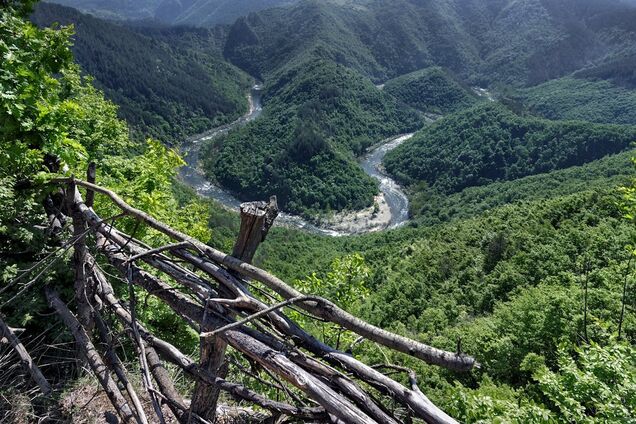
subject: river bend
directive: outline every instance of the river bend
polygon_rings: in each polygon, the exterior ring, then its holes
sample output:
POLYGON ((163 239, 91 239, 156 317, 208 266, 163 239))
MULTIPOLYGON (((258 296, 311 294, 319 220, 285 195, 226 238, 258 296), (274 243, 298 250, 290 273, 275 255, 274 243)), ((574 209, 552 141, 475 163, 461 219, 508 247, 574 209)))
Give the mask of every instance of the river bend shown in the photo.
MULTIPOLYGON (((233 122, 189 138, 183 144, 182 151, 186 164, 180 171, 181 179, 190 186, 201 196, 213 199, 227 208, 235 211, 239 209, 241 202, 229 192, 209 182, 202 171, 198 168, 200 149, 205 142, 221 135, 227 134, 231 129, 244 125, 258 118, 262 112, 262 87, 257 85, 252 88, 249 97, 249 111, 244 116, 233 122)), ((382 160, 387 153, 413 136, 413 134, 403 134, 383 141, 362 158, 360 164, 366 173, 379 181, 380 190, 391 214, 390 221, 384 228, 394 228, 405 224, 408 220, 408 199, 400 186, 383 171, 382 160)), ((314 233, 332 236, 343 236, 352 234, 352 231, 346 231, 330 229, 328 225, 320 226, 313 224, 298 216, 281 213, 276 223, 302 229, 314 233)), ((358 233, 366 231, 355 231, 358 233)))

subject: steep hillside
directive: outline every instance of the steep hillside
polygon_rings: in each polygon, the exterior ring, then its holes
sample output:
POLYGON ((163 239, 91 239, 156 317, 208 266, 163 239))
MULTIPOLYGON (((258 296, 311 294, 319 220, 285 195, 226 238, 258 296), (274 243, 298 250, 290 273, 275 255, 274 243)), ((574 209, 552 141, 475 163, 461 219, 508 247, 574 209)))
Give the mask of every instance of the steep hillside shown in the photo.
POLYGON ((547 199, 574 194, 589 190, 604 190, 608 187, 628 185, 634 174, 632 160, 636 152, 633 149, 581 165, 525 177, 509 181, 501 181, 482 186, 468 187, 456 193, 444 194, 424 182, 411 187, 410 210, 414 225, 428 226, 450 221, 475 217, 504 205, 547 199))
POLYGON ((440 114, 445 114, 469 107, 478 102, 477 96, 447 73, 442 68, 434 67, 414 72, 389 81, 384 86, 384 91, 409 105, 421 111, 440 114))
POLYGON ((262 198, 272 194, 278 195, 280 204, 289 211, 307 213, 329 210, 359 209, 370 205, 377 190, 376 182, 364 174, 354 158, 371 145, 387 137, 416 129, 422 124, 418 114, 397 102, 354 71, 327 61, 311 61, 281 74, 276 81, 268 85, 263 116, 254 122, 212 142, 205 154, 204 168, 212 178, 244 198, 262 198))
POLYGON ((224 61, 214 46, 219 44, 216 32, 205 30, 168 29, 144 34, 137 31, 88 16, 69 8, 43 3, 38 6, 32 19, 39 25, 47 26, 54 22, 75 25, 73 52, 84 72, 95 78, 96 85, 104 90, 107 97, 119 105, 119 113, 140 136, 151 135, 169 143, 175 143, 190 135, 233 120, 247 109, 245 93, 250 84, 250 79, 240 71, 224 61))
POLYGON ((51 0, 46 2, 55 3, 74 8, 83 12, 91 14, 98 17, 110 19, 125 20, 150 19, 154 17, 156 9, 164 0, 138 0, 134 1, 122 0, 51 0))
POLYGON ((636 140, 636 126, 603 125, 576 121, 553 121, 520 117, 498 104, 486 104, 446 117, 421 131, 411 140, 388 154, 385 160, 386 169, 404 183, 411 184, 421 181, 444 193, 454 193, 466 187, 484 185, 497 181, 509 180, 583 164, 626 149, 636 140))
POLYGON ((102 18, 125 21, 146 20, 155 20, 169 24, 210 27, 216 25, 233 23, 238 17, 273 7, 288 5, 296 2, 299 0, 134 0, 47 0, 50 2, 72 7, 81 11, 102 18))
POLYGON ((524 90, 520 96, 523 105, 532 112, 550 119, 582 120, 599 123, 631 124, 636 126, 636 90, 624 87, 607 80, 596 80, 566 77, 561 79, 553 80, 532 88, 524 90))
POLYGON ((295 3, 299 0, 191 0, 187 1, 171 0, 164 0, 161 4, 156 13, 157 18, 176 24, 180 24, 209 27, 220 24, 232 24, 237 18, 266 9, 290 5, 295 3), (180 5, 179 13, 175 15, 173 8, 175 4, 180 5))
MULTIPOLYGON (((318 322, 290 305, 284 309, 316 339, 377 367, 377 371, 406 383, 414 371, 421 392, 460 423, 630 423, 636 415, 636 299, 634 272, 636 228, 636 182, 631 163, 636 127, 575 121, 550 121, 486 102, 449 115, 423 130, 391 155, 386 166, 410 183, 415 219, 403 227, 352 237, 325 237, 283 226, 273 227, 252 261, 304 293, 327 297, 340 307, 390 331, 453 352, 474 356, 481 366, 467 373, 445 370, 387 349, 328 320, 318 322)), ((55 316, 43 290, 61 299, 52 306, 63 312, 83 350, 90 349, 93 368, 122 381, 141 381, 140 366, 129 364, 131 343, 103 343, 123 329, 115 317, 129 318, 167 364, 173 349, 158 338, 191 353, 201 350, 200 326, 183 322, 182 315, 199 322, 211 293, 201 276, 202 244, 169 244, 187 237, 162 235, 147 224, 122 216, 106 195, 95 195, 93 210, 106 220, 84 232, 80 216, 68 217, 60 189, 73 186, 73 176, 85 175, 89 161, 96 163, 99 182, 135 207, 178 231, 230 252, 237 238, 239 217, 177 182, 179 154, 155 141, 140 143, 130 140, 127 125, 73 62, 67 29, 40 30, 10 8, 0 8, 0 258, 0 320, 13 327, 54 391, 39 390, 12 350, 0 346, 0 422, 22 422, 29 416, 66 422, 111 420, 116 414, 69 342, 73 337, 55 316), (88 305, 74 288, 95 280, 102 296, 112 281, 114 295, 129 294, 128 301, 88 305), (177 281, 184 272, 190 277, 181 287, 163 272, 152 278, 149 265, 162 264, 177 281), (97 227, 116 244, 95 246, 97 227), (95 319, 96 327, 74 323, 75 317, 95 319), (132 237, 119 237, 108 221, 132 237), (54 187, 65 176, 70 184, 54 187), (92 255, 82 261, 85 245, 92 255), (169 299, 173 310, 158 299, 169 299)), ((420 125, 419 114, 387 92, 377 89, 367 76, 318 53, 348 52, 346 39, 338 46, 323 45, 306 55, 290 50, 287 59, 272 65, 256 56, 256 64, 267 64, 263 117, 208 145, 208 173, 236 191, 259 195, 279 194, 289 209, 303 213, 365 205, 377 187, 359 168, 355 157, 373 142, 392 133, 412 130, 420 125)), ((597 44, 599 59, 574 75, 531 88, 508 90, 523 94, 533 113, 608 121, 630 120, 629 69, 612 66, 612 49, 623 43, 629 58, 629 34, 609 25, 597 44), (609 70, 600 81, 581 74, 609 70)), ((115 32, 87 39, 100 48, 82 47, 95 56, 117 61, 110 48, 152 76, 153 68, 169 70, 176 79, 190 79, 190 65, 211 69, 225 32, 178 29, 129 29, 95 21, 78 21, 115 32), (145 53, 155 54, 147 65, 134 59, 145 53)), ((577 27, 586 35, 591 17, 606 13, 617 18, 604 1, 456 0, 466 31, 488 35, 498 16, 516 16, 516 7, 538 12, 528 22, 548 22, 577 27)), ((227 386, 253 400, 252 390, 277 401, 269 421, 288 419, 279 412, 322 405, 297 398, 308 386, 263 373, 248 360, 233 354, 228 359, 227 386)), ((255 318, 231 331, 259 338, 280 362, 305 368, 300 377, 317 368, 297 354, 316 344, 307 337, 302 341, 255 318)), ((193 398, 201 374, 193 364, 178 377, 175 405, 193 398)), ((323 392, 340 399, 358 376, 348 374, 339 379, 315 378, 323 392)), ((536 73, 538 69, 563 69, 577 65, 547 61, 536 68, 498 69, 500 79, 536 73)), ((224 267, 247 269, 208 249, 208 277, 213 280, 224 267)), ((145 349, 160 387, 156 394, 172 392, 151 349, 145 349)), ((340 7, 359 13, 370 13, 378 2, 339 0, 340 7)), ((383 402, 399 423, 415 421, 406 407, 383 402)), ((144 86, 134 70, 120 62, 106 71, 132 78, 144 86)), ((237 271, 229 281, 262 290, 252 276, 237 271)), ((166 92, 180 83, 167 77, 149 88, 166 92)), ((242 302, 224 316, 254 312, 242 302)), ((255 271, 271 288, 284 286, 261 271, 255 271)), ((147 397, 139 390, 149 421, 155 420, 147 397)), ((367 51, 344 63, 361 68, 367 51)), ((273 291, 258 291, 260 298, 278 301, 273 291)), ((237 351, 260 342, 243 343, 232 337, 237 351)), ((205 90, 203 79, 187 89, 205 90)), ((518 45, 521 64, 528 52, 518 45)), ((555 32, 527 32, 550 38, 555 32)), ((172 361, 183 364, 189 360, 181 355, 172 361)), ((281 367, 261 361, 272 372, 281 367)), ((177 420, 164 408, 167 422, 177 420)), ((412 0, 413 8, 428 2, 412 0)), ((109 386, 115 398, 121 389, 109 386)), ((236 98, 243 96, 237 82, 236 98)))
POLYGON ((497 0, 385 1, 318 1, 306 0, 289 9, 272 9, 241 19, 233 25, 226 48, 226 56, 236 64, 254 75, 265 77, 275 70, 302 55, 313 55, 350 66, 379 82, 429 66, 438 65, 449 69, 471 82, 486 85, 499 82, 516 85, 532 85, 592 66, 599 72, 634 50, 634 15, 636 9, 617 0, 529 0, 517 1, 497 0))
MULTIPOLYGON (((620 315, 623 273, 630 255, 622 246, 634 236, 633 222, 626 222, 617 206, 614 186, 603 188, 538 202, 528 202, 496 209, 473 219, 457 220, 444 225, 402 229, 359 237, 340 239, 321 238, 283 229, 276 229, 256 260, 289 280, 300 278, 299 286, 316 280, 331 288, 334 274, 347 272, 337 267, 337 259, 363 251, 368 268, 364 269, 369 295, 364 298, 362 310, 371 321, 453 349, 460 343, 462 350, 475 353, 483 365, 481 371, 468 376, 438 375, 435 371, 399 356, 385 357, 364 344, 355 353, 415 368, 428 387, 433 387, 430 398, 453 411, 460 422, 475 423, 507 418, 512 422, 541 422, 545 416, 555 420, 572 410, 553 406, 538 390, 543 387, 536 374, 528 374, 528 360, 538 359, 552 370, 557 370, 564 353, 564 343, 584 347, 583 334, 603 345, 615 335, 620 315), (314 276, 305 277, 304 268, 323 269, 314 276), (589 302, 585 321, 583 307, 586 296, 589 302)), ((574 387, 565 384, 558 395, 591 405, 597 392, 587 386, 579 386, 578 372, 574 371, 569 380, 574 387)), ((634 346, 636 323, 633 313, 628 313, 623 324, 625 344, 634 346)), ((584 417, 597 417, 592 411, 574 406, 584 417)), ((581 351, 574 347, 569 352, 577 358, 581 351)), ((605 393, 612 398, 618 389, 608 389, 605 393)), ((633 376, 633 366, 624 375, 633 376)))
POLYGON ((225 51, 226 55, 231 61, 254 75, 266 77, 288 63, 298 61, 303 57, 313 57, 331 60, 355 69, 377 81, 383 81, 411 71, 438 64, 461 73, 477 64, 477 51, 470 38, 456 21, 454 12, 443 3, 429 2, 420 4, 402 0, 393 2, 377 1, 315 1, 309 0, 287 9, 272 9, 238 20, 231 28, 225 51))

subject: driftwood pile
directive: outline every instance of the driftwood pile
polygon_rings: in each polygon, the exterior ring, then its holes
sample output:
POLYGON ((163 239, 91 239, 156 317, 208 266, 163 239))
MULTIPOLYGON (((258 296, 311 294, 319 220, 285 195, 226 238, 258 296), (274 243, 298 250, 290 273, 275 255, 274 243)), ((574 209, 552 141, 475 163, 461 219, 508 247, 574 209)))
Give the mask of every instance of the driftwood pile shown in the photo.
MULTIPOLYGON (((418 419, 428 423, 456 423, 453 419, 433 404, 418 388, 416 374, 398 366, 372 367, 316 339, 286 315, 283 310, 292 308, 313 319, 333 323, 370 341, 429 363, 459 371, 468 371, 476 365, 474 359, 463 354, 443 351, 373 326, 351 315, 326 299, 301 293, 276 277, 250 264, 257 247, 264 239, 278 212, 275 197, 268 203, 246 203, 241 207, 241 230, 232 255, 225 254, 179 232, 127 204, 114 193, 93 183, 71 179, 56 180, 65 193, 65 213, 72 222, 76 312, 72 312, 54 290, 46 289, 47 300, 72 334, 83 358, 93 371, 122 421, 135 423, 164 422, 162 406, 166 404, 181 423, 218 423, 228 408, 219 404, 219 393, 224 392, 246 406, 242 412, 259 416, 260 422, 282 422, 392 424, 418 419), (135 287, 160 299, 200 335, 200 360, 196 362, 174 346, 148 331, 136 317, 135 287), (173 244, 157 247, 149 246, 116 228, 116 220, 99 217, 91 207, 96 194, 106 196, 124 215, 150 227, 171 239, 173 244), (152 402, 155 416, 148 417, 111 340, 115 324, 124 328, 137 352, 142 385, 152 402), (272 387, 284 393, 284 401, 272 399, 241 384, 228 380, 228 346, 252 365, 245 372, 262 383, 260 387, 272 387), (182 399, 163 364, 164 360, 179 367, 197 383, 190 400, 182 399), (380 371, 388 369, 394 375, 396 371, 409 373, 409 388, 380 371), (119 299, 113 287, 114 282, 128 291, 128 303, 119 299), (99 264, 107 261, 120 275, 107 274, 99 264), (388 404, 400 405, 405 414, 397 418, 388 404), (86 201, 81 197, 79 186, 87 191, 86 201), (120 323, 109 322, 107 318, 115 316, 120 323)), ((15 348, 44 394, 52 389, 13 332, 0 320, 0 334, 15 348)))

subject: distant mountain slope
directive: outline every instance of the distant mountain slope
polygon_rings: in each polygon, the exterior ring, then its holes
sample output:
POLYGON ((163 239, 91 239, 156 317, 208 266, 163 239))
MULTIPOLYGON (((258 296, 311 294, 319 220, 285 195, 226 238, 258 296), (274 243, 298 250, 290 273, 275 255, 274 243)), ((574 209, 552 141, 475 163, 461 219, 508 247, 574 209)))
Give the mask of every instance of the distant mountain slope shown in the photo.
POLYGON ((171 24, 209 27, 220 24, 229 24, 234 22, 238 17, 273 7, 289 5, 299 0, 48 0, 48 1, 75 8, 83 12, 92 14, 98 17, 119 20, 131 20, 154 19, 171 24))
POLYGON ((287 64, 313 57, 332 61, 353 68, 379 82, 415 70, 436 64, 464 73, 478 64, 478 53, 470 38, 454 21, 454 17, 435 2, 429 2, 425 5, 412 3, 407 0, 358 2, 319 1, 311 0, 290 8, 268 10, 239 19, 231 28, 225 50, 226 57, 239 66, 253 74, 265 78, 287 64))
POLYGON ((167 13, 171 4, 182 3, 178 0, 164 0, 156 12, 157 17, 166 21, 178 24, 183 24, 208 27, 220 24, 227 24, 232 23, 239 17, 270 8, 290 5, 295 3, 299 0, 189 0, 187 7, 183 7, 178 14, 176 19, 170 19, 170 15, 167 13))
POLYGON ((507 204, 546 199, 593 190, 605 190, 609 188, 629 185, 634 175, 632 159, 636 153, 634 149, 629 150, 581 165, 525 177, 509 181, 501 181, 482 186, 473 186, 452 194, 443 194, 424 184, 416 186, 412 191, 410 206, 410 215, 420 224, 428 226, 452 220, 463 219, 480 215, 485 212, 507 204))
POLYGON ((183 29, 147 30, 145 34, 82 14, 73 9, 51 4, 44 3, 38 5, 32 19, 39 25, 47 26, 54 22, 75 25, 76 34, 73 49, 77 61, 86 73, 95 77, 96 85, 104 90, 107 97, 119 105, 120 116, 128 121, 139 134, 151 135, 167 142, 177 142, 189 135, 200 132, 235 119, 247 109, 245 95, 251 80, 240 71, 224 61, 214 46, 218 44, 216 33, 206 30, 187 30, 183 29))
POLYGON ((136 0, 132 1, 128 0, 46 0, 47 2, 54 3, 74 8, 83 12, 92 14, 98 17, 120 20, 126 20, 149 19, 153 18, 158 7, 164 0, 136 0))
POLYGON ((467 87, 462 85, 440 67, 432 67, 401 76, 387 82, 384 86, 384 91, 411 106, 424 112, 444 114, 469 107, 478 102, 477 96, 467 87))
POLYGON ((335 61, 358 70, 378 82, 433 65, 443 66, 473 83, 482 84, 503 83, 517 85, 531 85, 562 76, 583 68, 597 68, 633 53, 636 48, 636 9, 617 0, 392 0, 306 0, 290 8, 267 10, 238 20, 230 31, 225 53, 231 61, 254 75, 265 77, 286 64, 310 55, 335 61))
MULTIPOLYGON (((279 81, 292 85, 304 81, 303 64, 320 62, 335 63, 359 72, 377 83, 395 77, 400 77, 386 85, 387 92, 416 107, 429 108, 436 105, 419 103, 413 93, 419 89, 427 89, 425 68, 439 66, 458 76, 457 82, 442 78, 429 85, 428 96, 440 101, 451 93, 458 94, 467 84, 529 86, 580 70, 603 66, 630 52, 633 47, 631 40, 635 33, 632 23, 620 17, 632 13, 632 8, 616 0, 393 0, 305 0, 289 8, 270 9, 238 19, 229 30, 224 52, 226 58, 249 73, 268 82, 279 81), (434 92, 443 80, 448 90, 443 94, 434 92), (403 91, 395 87, 404 84, 403 91)), ((597 158, 595 149, 617 152, 633 141, 619 130, 576 124, 553 125, 546 121, 525 121, 496 117, 498 106, 485 106, 468 125, 492 128, 523 125, 540 126, 526 142, 538 144, 526 147, 540 158, 517 158, 516 147, 504 146, 509 135, 513 140, 517 135, 482 134, 487 140, 482 149, 494 152, 501 146, 504 164, 492 164, 479 148, 468 143, 472 161, 466 170, 458 163, 446 163, 444 157, 460 155, 459 147, 446 144, 447 140, 455 140, 466 128, 461 125, 436 126, 433 141, 426 145, 422 136, 398 149, 387 163, 387 168, 407 183, 423 179, 448 191, 508 178, 515 178, 581 163, 597 158), (603 146, 598 131, 617 142, 620 146, 603 146), (575 146, 587 130, 593 133, 583 146, 575 146), (556 155, 548 160, 541 151, 547 145, 556 155), (408 150, 407 146, 425 144, 425 148, 408 150), (556 140, 567 142, 567 146, 552 146, 556 140), (567 131, 564 140, 557 137, 558 131, 567 131), (451 177, 452 172, 461 173, 461 178, 451 177)), ((238 192, 249 192, 254 181, 266 186, 267 180, 249 177, 267 160, 269 150, 258 153, 253 149, 248 155, 233 151, 231 171, 215 161, 206 163, 220 182, 238 192)), ((261 130, 253 130, 252 134, 245 132, 239 135, 244 149, 274 138, 268 135, 260 139, 255 134, 261 130)), ((296 211, 306 207, 308 198, 298 196, 289 202, 296 211)), ((350 123, 342 120, 330 130, 345 133, 350 123)), ((462 99, 461 93, 455 109, 460 109, 470 103, 470 96, 462 99)), ((320 208, 335 206, 316 195, 320 208)), ((310 187, 298 178, 293 180, 294 187, 310 187)), ((241 144, 230 141, 225 148, 241 144)), ((611 75, 618 66, 606 72, 611 75)))
POLYGON ((520 96, 524 106, 532 112, 550 119, 582 120, 599 123, 607 123, 636 125, 636 91, 613 83, 607 80, 595 80, 567 77, 552 81, 524 90, 520 96))
POLYGON ((255 76, 264 77, 300 55, 312 55, 352 67, 379 82, 420 69, 436 65, 445 67, 476 84, 503 83, 517 85, 533 85, 583 69, 591 76, 606 78, 618 77, 635 83, 634 68, 636 53, 636 7, 632 0, 337 0, 144 0, 133 2, 121 0, 50 0, 113 19, 158 19, 168 23, 211 27, 221 23, 234 25, 225 50, 227 57, 255 76))
POLYGON ((603 125, 576 121, 552 121, 517 116, 499 104, 485 104, 446 117, 421 131, 411 140, 388 154, 385 160, 386 169, 405 183, 423 182, 443 193, 453 193, 468 187, 485 185, 493 182, 518 179, 523 177, 584 164, 627 149, 636 139, 636 126, 603 125))

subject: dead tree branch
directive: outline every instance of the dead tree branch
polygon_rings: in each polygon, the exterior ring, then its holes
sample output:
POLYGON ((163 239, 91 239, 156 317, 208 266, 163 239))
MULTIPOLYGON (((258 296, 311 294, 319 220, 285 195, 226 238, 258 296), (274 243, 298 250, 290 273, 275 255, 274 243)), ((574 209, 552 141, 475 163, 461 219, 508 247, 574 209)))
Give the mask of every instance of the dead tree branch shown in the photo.
POLYGON ((136 422, 140 424, 136 419, 127 401, 124 397, 110 374, 108 367, 105 365, 86 332, 78 320, 71 312, 54 290, 47 288, 46 293, 49 303, 56 311, 64 323, 72 333, 76 341, 78 347, 101 384, 121 419, 126 423, 136 422))
MULTIPOLYGON (((405 386, 382 372, 319 340, 287 316, 285 308, 296 308, 310 319, 334 323, 364 339, 430 363, 458 371, 468 371, 477 365, 472 357, 456 352, 447 352, 376 327, 350 314, 323 297, 303 294, 276 277, 250 264, 258 246, 264 239, 277 214, 276 201, 246 204, 242 208, 241 231, 231 256, 216 250, 168 226, 126 203, 113 192, 89 182, 59 178, 56 183, 65 185, 70 210, 80 216, 95 242, 96 256, 106 259, 118 275, 105 274, 97 267, 84 267, 84 282, 95 285, 94 292, 85 290, 88 306, 105 304, 122 323, 138 351, 144 385, 158 410, 160 400, 167 403, 182 424, 193 418, 201 422, 214 420, 217 416, 219 391, 225 391, 237 400, 250 403, 271 411, 271 420, 286 416, 298 421, 371 424, 376 423, 397 424, 402 421, 384 406, 389 399, 407 410, 409 414, 428 423, 450 424, 456 422, 431 402, 418 387, 416 374, 409 371, 410 385, 405 386), (167 305, 177 316, 201 335, 201 362, 197 364, 179 350, 146 330, 135 316, 135 293, 133 285, 167 305), (149 246, 102 220, 83 199, 77 187, 85 187, 88 192, 106 195, 125 215, 162 233, 172 239, 168 244, 158 247, 149 246), (272 400, 241 385, 227 381, 226 347, 230 347, 251 365, 250 375, 265 386, 284 391, 291 404, 272 400), (197 384, 190 406, 179 396, 161 363, 160 356, 184 370, 197 384), (109 278, 129 285, 130 305, 124 305, 116 297, 109 278), (265 370, 268 375, 264 380, 260 378, 259 369, 265 370), (249 289, 259 290, 254 296, 249 289)), ((67 324, 78 341, 90 343, 83 328, 67 324)), ((94 264, 96 259, 86 252, 76 265, 94 264)), ((117 393, 112 392, 111 399, 118 410, 122 409, 117 393)), ((98 322, 100 328, 108 325, 98 322)))
POLYGON ((6 338, 7 342, 15 351, 18 355, 24 367, 31 376, 34 381, 39 387, 42 393, 47 396, 51 394, 52 389, 50 384, 44 376, 39 368, 35 363, 24 346, 11 328, 3 321, 2 316, 0 316, 0 339, 6 338))

